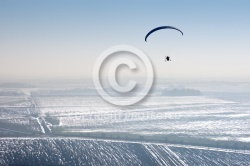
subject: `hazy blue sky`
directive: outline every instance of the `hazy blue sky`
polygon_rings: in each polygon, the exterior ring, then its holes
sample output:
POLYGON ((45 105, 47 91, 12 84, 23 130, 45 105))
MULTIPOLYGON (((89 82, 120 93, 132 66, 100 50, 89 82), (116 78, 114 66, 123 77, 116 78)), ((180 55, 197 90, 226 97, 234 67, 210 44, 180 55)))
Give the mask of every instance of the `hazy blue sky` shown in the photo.
POLYGON ((93 64, 101 52, 111 46, 119 44, 128 44, 139 48, 145 51, 153 62, 158 77, 195 78, 235 78, 246 79, 250 78, 250 0, 215 0, 203 1, 199 0, 179 1, 160 1, 154 0, 150 1, 136 0, 112 1, 99 1, 95 0, 83 1, 72 1, 58 0, 50 1, 42 0, 38 1, 30 0, 1 0, 0 5, 0 79, 11 78, 83 78, 92 76, 93 64), (149 30, 160 25, 171 25, 180 28, 184 33, 183 37, 176 32, 160 32, 151 37, 148 42, 144 42, 144 37, 149 30), (173 60, 169 63, 163 62, 165 55, 170 55, 173 60))

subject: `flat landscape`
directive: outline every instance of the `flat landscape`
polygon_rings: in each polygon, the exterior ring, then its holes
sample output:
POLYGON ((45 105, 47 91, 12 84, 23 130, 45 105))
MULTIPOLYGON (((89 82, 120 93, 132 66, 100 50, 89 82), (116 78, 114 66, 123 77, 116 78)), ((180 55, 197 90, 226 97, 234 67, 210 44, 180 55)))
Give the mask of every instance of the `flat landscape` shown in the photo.
POLYGON ((18 164, 25 165, 108 165, 106 166, 113 165, 239 165, 246 166, 250 164, 250 154, 238 151, 238 152, 209 149, 181 147, 171 145, 142 143, 119 142, 98 140, 90 140, 75 138, 10 138, 12 139, 7 138, 3 139, 0 139, 0 165, 14 165, 18 164))
POLYGON ((250 165, 250 159, 250 103, 250 93, 205 92, 200 96, 168 96, 157 93, 152 93, 142 102, 136 105, 127 107, 119 107, 111 105, 102 100, 92 89, 61 89, 57 90, 33 88, 26 89, 20 88, 3 88, 0 94, 0 165, 14 165, 18 164, 29 165, 43 165, 47 164, 54 165, 126 165, 250 165))

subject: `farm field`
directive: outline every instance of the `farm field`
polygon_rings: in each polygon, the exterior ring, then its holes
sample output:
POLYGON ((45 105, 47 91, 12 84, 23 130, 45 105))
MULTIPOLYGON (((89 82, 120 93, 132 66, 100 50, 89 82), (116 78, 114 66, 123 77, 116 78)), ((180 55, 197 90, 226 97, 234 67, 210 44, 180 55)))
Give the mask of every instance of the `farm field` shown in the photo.
POLYGON ((150 95, 142 102, 136 105, 127 107, 119 107, 108 104, 97 95, 67 94, 55 91, 60 94, 42 94, 36 93, 36 95, 28 94, 16 97, 12 96, 1 96, 2 105, 0 107, 0 165, 15 165, 20 162, 24 165, 79 165, 83 164, 94 165, 108 165, 112 164, 117 165, 249 165, 250 133, 249 129, 250 123, 250 95, 247 93, 238 93, 233 95, 226 93, 209 93, 202 96, 185 96, 171 97, 159 95, 150 95))
POLYGON ((250 132, 249 128, 250 124, 250 95, 243 96, 240 94, 233 99, 224 95, 216 96, 198 96, 178 97, 156 96, 149 96, 146 101, 135 106, 131 106, 124 108, 113 106, 105 102, 98 96, 38 96, 34 98, 41 115, 45 116, 46 114, 58 118, 60 122, 59 126, 67 133, 91 133, 95 132, 135 134, 145 136, 155 136, 162 137, 168 135, 173 135, 185 138, 196 138, 207 139, 215 141, 227 141, 250 142, 250 132))
POLYGON ((87 140, 76 138, 18 138, 6 138, 4 139, 0 139, 0 165, 14 165, 18 164, 27 165, 108 165, 183 165, 237 165, 246 166, 250 164, 250 154, 242 152, 219 151, 215 150, 199 149, 186 147, 170 146, 162 144, 138 143, 120 142, 96 140, 87 140))

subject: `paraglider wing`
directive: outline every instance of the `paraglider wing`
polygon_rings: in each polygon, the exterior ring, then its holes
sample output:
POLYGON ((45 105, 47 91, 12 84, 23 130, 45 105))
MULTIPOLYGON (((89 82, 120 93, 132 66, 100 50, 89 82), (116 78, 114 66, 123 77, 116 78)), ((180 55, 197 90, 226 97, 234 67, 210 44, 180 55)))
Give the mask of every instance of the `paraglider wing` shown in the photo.
POLYGON ((170 26, 161 26, 156 28, 155 28, 150 31, 145 37, 145 41, 147 42, 148 35, 149 37, 150 35, 150 34, 154 33, 156 31, 163 29, 173 29, 179 31, 183 36, 183 32, 177 28, 170 26))

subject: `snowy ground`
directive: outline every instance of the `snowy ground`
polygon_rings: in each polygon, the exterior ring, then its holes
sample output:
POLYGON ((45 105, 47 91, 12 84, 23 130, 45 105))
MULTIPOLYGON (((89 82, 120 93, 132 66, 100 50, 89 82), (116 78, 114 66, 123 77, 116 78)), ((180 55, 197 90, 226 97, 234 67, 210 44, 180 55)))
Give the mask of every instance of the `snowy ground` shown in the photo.
POLYGON ((88 140, 70 138, 3 138, 0 141, 0 165, 76 165, 153 165, 227 165, 250 165, 250 154, 242 152, 238 153, 223 151, 209 150, 200 148, 179 147, 174 145, 170 146, 163 144, 137 143, 122 142, 116 141, 88 140))
POLYGON ((238 99, 241 96, 233 96, 236 98, 219 98, 208 96, 186 97, 177 97, 155 96, 148 97, 145 101, 135 106, 125 107, 115 107, 105 102, 98 96, 48 96, 36 97, 35 100, 42 114, 48 113, 60 119, 60 125, 68 129, 69 132, 120 132, 132 134, 138 134, 146 136, 151 135, 156 135, 160 136, 169 135, 175 135, 209 139, 214 140, 220 140, 249 142, 250 136, 250 132, 249 128, 250 124, 250 95, 243 97, 244 101, 238 99))
POLYGON ((150 96, 140 103, 134 106, 124 107, 117 107, 109 104, 102 100, 99 96, 69 95, 50 95, 20 96, 16 97, 10 96, 0 96, 0 135, 5 137, 8 136, 11 138, 0 138, 0 165, 14 165, 18 164, 29 165, 140 165, 250 165, 250 160, 249 151, 241 151, 236 149, 248 149, 250 141, 250 94, 214 94, 208 95, 192 97, 182 97, 150 96), (108 139, 126 140, 126 136, 135 134, 140 136, 142 141, 147 141, 145 137, 164 137, 163 142, 171 142, 170 138, 180 137, 184 145, 179 145, 148 143, 117 141, 89 140, 69 137, 55 138, 51 137, 54 133, 50 133, 50 128, 60 128, 68 137, 72 133, 81 133, 77 136, 84 136, 89 133, 100 134, 97 138, 104 136, 108 139), (211 140, 220 143, 220 141, 228 141, 229 144, 217 147, 235 148, 234 150, 212 148, 206 147, 193 147, 185 145, 185 141, 191 138, 195 140, 211 140), (59 125, 50 123, 44 118, 48 115, 61 121, 59 125), (16 138, 14 137, 27 136, 27 138, 16 138))

